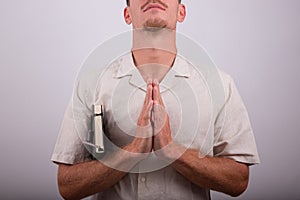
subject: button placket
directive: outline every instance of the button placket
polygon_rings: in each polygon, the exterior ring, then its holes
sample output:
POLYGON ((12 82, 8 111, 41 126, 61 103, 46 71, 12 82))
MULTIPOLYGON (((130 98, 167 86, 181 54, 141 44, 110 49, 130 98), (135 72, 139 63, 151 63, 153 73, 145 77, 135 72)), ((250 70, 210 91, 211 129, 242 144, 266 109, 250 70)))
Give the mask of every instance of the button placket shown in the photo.
POLYGON ((138 198, 139 200, 143 200, 145 199, 148 192, 148 189, 146 185, 147 183, 147 178, 145 174, 139 174, 138 181, 138 198))

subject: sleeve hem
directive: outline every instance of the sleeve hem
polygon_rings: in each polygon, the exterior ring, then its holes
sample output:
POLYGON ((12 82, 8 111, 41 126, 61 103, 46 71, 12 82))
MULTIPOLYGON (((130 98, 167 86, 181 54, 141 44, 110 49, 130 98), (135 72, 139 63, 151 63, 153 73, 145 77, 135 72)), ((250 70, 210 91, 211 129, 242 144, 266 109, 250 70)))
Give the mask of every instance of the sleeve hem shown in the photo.
POLYGON ((215 157, 226 158, 233 159, 234 161, 246 164, 253 165, 260 164, 260 159, 258 158, 246 156, 217 156, 215 157))
POLYGON ((57 163, 68 164, 72 164, 70 165, 76 164, 82 162, 90 161, 92 159, 86 158, 82 159, 78 159, 78 157, 76 160, 76 156, 72 156, 57 154, 53 154, 51 158, 51 161, 57 164, 57 163))

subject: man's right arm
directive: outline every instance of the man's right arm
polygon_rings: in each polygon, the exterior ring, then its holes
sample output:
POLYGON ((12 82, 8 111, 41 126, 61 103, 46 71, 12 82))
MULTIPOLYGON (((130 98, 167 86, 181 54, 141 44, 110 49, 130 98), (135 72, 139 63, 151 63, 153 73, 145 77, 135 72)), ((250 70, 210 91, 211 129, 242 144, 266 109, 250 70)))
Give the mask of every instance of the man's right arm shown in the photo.
POLYGON ((151 85, 148 85, 143 107, 138 120, 136 133, 133 141, 122 149, 109 154, 104 157, 102 162, 97 160, 71 165, 59 164, 58 171, 58 185, 60 193, 64 199, 81 199, 83 198, 105 190, 111 187, 118 182, 137 164, 148 156, 152 150, 152 131, 150 121, 151 111, 153 106, 152 93, 152 89, 151 85), (109 166, 103 164, 108 162, 109 166))
POLYGON ((93 161, 86 162, 73 165, 59 164, 58 171, 58 185, 60 193, 64 199, 81 199, 96 193, 101 192, 111 187, 115 184, 125 176, 131 168, 139 162, 143 158, 132 156, 131 152, 135 152, 139 151, 132 143, 124 148, 123 151, 114 152, 114 153, 108 156, 105 162, 109 162, 111 166, 118 166, 119 170, 121 166, 122 171, 117 170, 113 168, 108 167, 103 163, 97 160, 93 161))

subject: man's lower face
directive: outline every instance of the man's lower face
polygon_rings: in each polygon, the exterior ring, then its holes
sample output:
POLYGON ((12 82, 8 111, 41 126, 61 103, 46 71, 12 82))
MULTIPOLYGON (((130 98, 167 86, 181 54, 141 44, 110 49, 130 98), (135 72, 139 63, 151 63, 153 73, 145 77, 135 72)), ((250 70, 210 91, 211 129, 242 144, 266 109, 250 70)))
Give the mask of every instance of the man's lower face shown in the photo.
POLYGON ((165 21, 161 19, 155 18, 156 19, 151 19, 147 20, 144 24, 144 28, 166 28, 167 24, 166 21, 165 21))

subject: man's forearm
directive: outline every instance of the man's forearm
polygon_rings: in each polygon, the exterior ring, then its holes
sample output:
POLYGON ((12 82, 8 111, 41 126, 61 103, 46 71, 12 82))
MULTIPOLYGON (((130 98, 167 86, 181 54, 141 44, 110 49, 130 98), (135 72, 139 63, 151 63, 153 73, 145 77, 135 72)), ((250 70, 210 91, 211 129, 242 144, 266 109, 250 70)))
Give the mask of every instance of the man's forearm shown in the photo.
POLYGON ((62 196, 66 199, 80 199, 105 190, 111 187, 115 184, 126 175, 128 171, 141 160, 139 157, 133 156, 133 154, 129 152, 131 147, 125 147, 123 151, 119 151, 112 154, 106 157, 104 163, 109 163, 109 166, 108 166, 97 160, 71 165, 59 164, 58 173, 58 182, 59 190, 62 196), (112 166, 116 166, 115 170, 112 166), (121 169, 123 171, 117 170, 116 169, 121 169))
POLYGON ((246 164, 239 163, 231 159, 214 157, 208 157, 208 156, 201 158, 198 151, 189 149, 182 154, 177 160, 172 163, 172 167, 176 169, 180 173, 192 182, 200 187, 207 188, 228 194, 232 196, 237 196, 244 192, 248 184, 249 170, 246 164))
POLYGON ((60 194, 66 199, 81 199, 88 196, 104 190, 112 186, 123 177, 126 173, 108 167, 98 161, 92 161, 73 165, 68 165, 60 164, 58 172, 58 183, 60 194))

